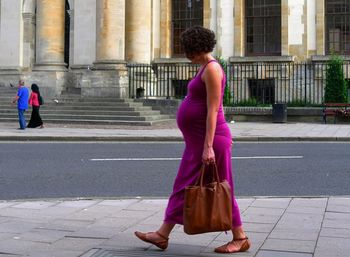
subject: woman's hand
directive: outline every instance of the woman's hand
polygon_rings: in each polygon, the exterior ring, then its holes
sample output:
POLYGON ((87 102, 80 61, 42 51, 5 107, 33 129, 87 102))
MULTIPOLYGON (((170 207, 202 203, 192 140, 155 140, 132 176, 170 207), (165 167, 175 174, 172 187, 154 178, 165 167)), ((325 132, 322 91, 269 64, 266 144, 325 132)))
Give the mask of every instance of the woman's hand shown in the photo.
POLYGON ((202 162, 205 164, 215 163, 215 154, 212 146, 206 146, 203 151, 202 158, 202 162))

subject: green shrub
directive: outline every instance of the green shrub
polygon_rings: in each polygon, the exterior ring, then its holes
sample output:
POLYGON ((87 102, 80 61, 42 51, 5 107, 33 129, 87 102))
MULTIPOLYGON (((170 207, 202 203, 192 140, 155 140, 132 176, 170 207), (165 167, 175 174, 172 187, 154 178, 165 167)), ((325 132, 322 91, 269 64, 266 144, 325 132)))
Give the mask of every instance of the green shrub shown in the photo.
POLYGON ((300 100, 294 100, 287 103, 287 106, 290 107, 308 107, 313 106, 310 101, 307 101, 299 99, 300 100))
POLYGON ((222 67, 226 77, 226 82, 224 91, 223 104, 225 106, 232 106, 233 104, 233 92, 230 92, 230 89, 228 83, 227 62, 220 56, 216 56, 218 57, 215 57, 218 62, 221 66, 222 67))
POLYGON ((338 56, 332 55, 331 59, 327 63, 326 76, 325 97, 324 101, 327 103, 346 103, 348 100, 347 83, 344 78, 343 67, 343 60, 338 56))
POLYGON ((243 100, 242 100, 236 103, 235 105, 238 106, 258 106, 258 102, 256 98, 251 98, 243 100))

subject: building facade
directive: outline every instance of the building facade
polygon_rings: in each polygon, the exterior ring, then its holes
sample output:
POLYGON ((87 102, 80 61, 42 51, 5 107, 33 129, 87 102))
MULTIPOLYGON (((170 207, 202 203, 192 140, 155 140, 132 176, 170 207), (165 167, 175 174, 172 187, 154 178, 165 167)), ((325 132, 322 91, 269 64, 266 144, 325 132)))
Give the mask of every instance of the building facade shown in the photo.
POLYGON ((186 63, 179 41, 181 31, 193 25, 201 25, 213 30, 217 36, 217 45, 214 51, 215 56, 221 56, 232 63, 291 62, 312 62, 326 60, 328 55, 333 52, 343 55, 350 54, 350 3, 346 0, 0 0, 0 85, 15 84, 20 77, 29 84, 37 82, 46 96, 59 96, 63 91, 79 92, 83 96, 102 96, 129 97, 127 63, 186 63))

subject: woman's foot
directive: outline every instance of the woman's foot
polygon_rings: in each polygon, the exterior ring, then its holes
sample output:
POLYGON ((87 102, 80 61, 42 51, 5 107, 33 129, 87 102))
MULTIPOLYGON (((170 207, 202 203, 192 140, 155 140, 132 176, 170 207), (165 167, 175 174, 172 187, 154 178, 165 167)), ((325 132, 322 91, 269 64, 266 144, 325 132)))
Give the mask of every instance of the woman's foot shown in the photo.
POLYGON ((248 250, 250 248, 251 244, 249 239, 247 238, 249 237, 243 237, 245 238, 241 238, 235 239, 232 241, 226 244, 219 247, 215 248, 215 252, 218 253, 229 253, 244 252, 248 250))
POLYGON ((138 231, 137 230, 134 234, 140 239, 145 242, 150 243, 154 245, 163 250, 165 250, 168 246, 168 238, 160 234, 158 231, 154 232, 143 233, 138 231))
POLYGON ((44 128, 44 125, 42 125, 39 127, 40 129, 44 128))

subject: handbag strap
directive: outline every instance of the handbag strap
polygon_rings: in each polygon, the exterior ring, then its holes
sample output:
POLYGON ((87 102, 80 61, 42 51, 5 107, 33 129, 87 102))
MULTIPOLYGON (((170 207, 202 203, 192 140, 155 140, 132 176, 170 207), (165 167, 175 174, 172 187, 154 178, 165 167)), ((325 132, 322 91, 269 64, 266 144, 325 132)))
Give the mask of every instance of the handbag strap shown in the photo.
POLYGON ((213 169, 213 178, 212 182, 216 182, 220 183, 220 180, 216 163, 213 163, 208 165, 202 164, 200 171, 200 175, 197 179, 195 185, 200 185, 198 186, 203 187, 203 182, 206 166, 212 167, 210 168, 213 169))

